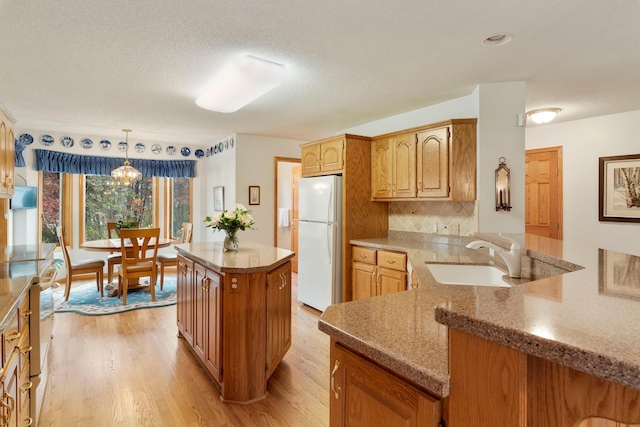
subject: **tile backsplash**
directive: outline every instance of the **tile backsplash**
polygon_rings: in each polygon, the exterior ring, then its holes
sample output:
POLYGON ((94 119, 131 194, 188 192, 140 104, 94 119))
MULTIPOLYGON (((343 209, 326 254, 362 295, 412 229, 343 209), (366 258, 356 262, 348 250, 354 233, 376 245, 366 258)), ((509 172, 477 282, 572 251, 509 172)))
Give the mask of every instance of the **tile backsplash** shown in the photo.
POLYGON ((470 236, 478 231, 478 219, 477 202, 422 201, 410 202, 389 202, 389 230, 450 235, 470 236))

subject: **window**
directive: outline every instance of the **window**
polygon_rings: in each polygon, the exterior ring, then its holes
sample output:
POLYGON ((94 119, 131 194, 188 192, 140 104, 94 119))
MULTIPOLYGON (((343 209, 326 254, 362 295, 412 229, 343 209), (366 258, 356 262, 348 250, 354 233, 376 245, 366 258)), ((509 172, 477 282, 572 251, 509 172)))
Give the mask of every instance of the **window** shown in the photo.
POLYGON ((153 227, 154 221, 153 209, 154 181, 153 177, 145 177, 139 182, 133 183, 129 186, 118 185, 108 176, 86 175, 84 189, 85 202, 84 237, 86 241, 108 238, 107 233, 107 222, 124 221, 138 221, 141 228, 153 227))
POLYGON ((183 222, 192 222, 191 220, 192 178, 170 178, 170 196, 168 199, 170 203, 171 221, 171 237, 179 239, 183 222))
POLYGON ((41 192, 42 196, 41 211, 41 243, 53 243, 57 244, 58 240, 56 232, 56 227, 61 224, 61 174, 54 172, 47 172, 43 171, 41 174, 41 192))

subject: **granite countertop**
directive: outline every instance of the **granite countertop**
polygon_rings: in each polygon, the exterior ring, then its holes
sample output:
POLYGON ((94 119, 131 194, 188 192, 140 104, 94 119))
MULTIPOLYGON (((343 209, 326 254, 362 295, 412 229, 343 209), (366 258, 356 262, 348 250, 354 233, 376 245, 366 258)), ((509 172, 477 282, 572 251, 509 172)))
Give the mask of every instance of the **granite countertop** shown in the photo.
POLYGON ((221 242, 208 242, 188 243, 175 245, 175 249, 182 255, 194 260, 203 265, 216 271, 224 273, 248 273, 269 271, 291 259, 296 254, 288 250, 251 242, 241 241, 239 251, 225 251, 221 242))
POLYGON ((19 277, 21 278, 5 279, 0 279, 0 331, 5 330, 5 324, 9 319, 10 314, 16 310, 22 298, 28 291, 31 285, 31 277, 19 277))
POLYGON ((10 246, 0 246, 0 263, 16 262, 31 261, 35 261, 47 259, 54 250, 57 245, 50 243, 45 243, 41 244, 16 245, 10 246))
MULTIPOLYGON (((442 397, 449 394, 448 353, 448 327, 452 327, 635 389, 640 390, 640 328, 640 257, 534 236, 512 235, 521 241, 525 255, 565 268, 578 270, 542 279, 529 281, 524 280, 510 288, 440 285, 434 279, 425 263, 487 264, 490 259, 487 255, 464 247, 466 240, 458 238, 438 238, 433 241, 413 241, 396 235, 390 238, 353 240, 352 244, 406 252, 410 263, 419 281, 419 288, 400 293, 330 306, 320 318, 319 329, 341 341, 348 346, 442 397)), ((497 235, 481 235, 484 240, 501 241, 497 235)))

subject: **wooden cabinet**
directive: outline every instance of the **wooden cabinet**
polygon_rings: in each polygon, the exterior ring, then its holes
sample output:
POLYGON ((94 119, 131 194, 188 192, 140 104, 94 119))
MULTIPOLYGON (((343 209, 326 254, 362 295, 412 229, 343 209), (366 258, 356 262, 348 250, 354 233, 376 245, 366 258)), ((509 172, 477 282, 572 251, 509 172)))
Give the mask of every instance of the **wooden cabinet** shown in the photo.
POLYGON ((194 262, 181 256, 177 256, 177 281, 182 285, 177 287, 177 324, 179 332, 190 345, 193 346, 194 332, 194 299, 195 293, 193 277, 194 262))
POLYGON ((11 315, 4 329, 0 333, 2 340, 2 356, 0 372, 0 425, 7 426, 26 426, 31 424, 30 409, 30 396, 32 383, 30 381, 30 370, 29 319, 31 313, 29 307, 29 298, 25 297, 21 302, 17 310, 11 315))
POLYGON ((14 153, 15 149, 14 144, 15 139, 14 134, 13 124, 15 120, 2 104, 0 104, 0 198, 10 198, 14 192, 14 153))
POLYGON ((397 426, 430 427, 437 427, 441 425, 441 404, 440 400, 401 378, 359 355, 342 346, 332 338, 330 356, 330 427, 353 426, 378 426, 393 427, 397 426))
POLYGON ((273 372, 291 346, 291 264, 288 263, 267 274, 267 377, 270 377, 273 372))
POLYGON ((372 193, 374 198, 411 198, 416 196, 416 133, 408 133, 389 137, 375 139, 372 143, 372 193))
POLYGON ((301 146, 301 157, 302 177, 334 174, 338 173, 343 170, 344 162, 345 135, 330 138, 305 144, 301 146))
POLYGON ((373 200, 440 200, 473 201, 476 195, 476 119, 454 119, 448 121, 374 137, 372 144, 372 187, 371 192, 373 200))
POLYGON ((199 264, 194 263, 193 272, 193 286, 195 295, 194 312, 194 324, 193 347, 195 352, 201 360, 208 371, 216 381, 222 382, 221 371, 221 361, 222 357, 221 346, 221 329, 222 325, 221 316, 221 276, 199 264))
POLYGON ((352 253, 353 264, 352 269, 352 299, 356 300, 403 291, 407 289, 407 267, 406 254, 379 250, 356 246, 352 246, 352 253))

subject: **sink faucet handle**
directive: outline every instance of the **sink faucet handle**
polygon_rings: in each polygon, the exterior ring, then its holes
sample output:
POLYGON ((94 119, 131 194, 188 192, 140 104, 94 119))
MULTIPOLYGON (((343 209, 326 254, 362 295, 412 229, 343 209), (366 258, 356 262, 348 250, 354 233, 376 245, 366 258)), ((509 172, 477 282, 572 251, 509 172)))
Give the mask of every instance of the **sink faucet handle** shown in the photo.
POLYGON ((501 233, 497 234, 502 238, 510 242, 511 244, 510 250, 513 251, 520 250, 521 248, 520 244, 514 239, 501 233))

